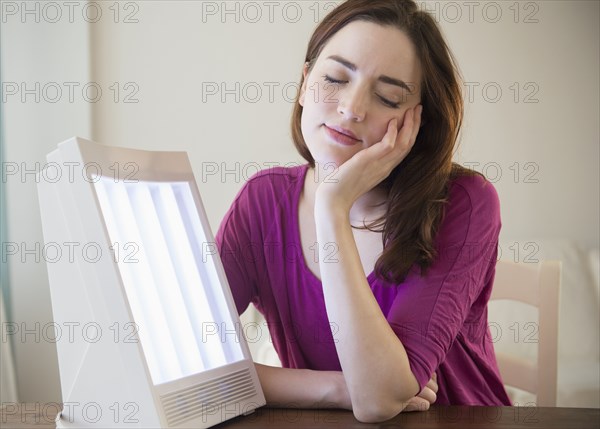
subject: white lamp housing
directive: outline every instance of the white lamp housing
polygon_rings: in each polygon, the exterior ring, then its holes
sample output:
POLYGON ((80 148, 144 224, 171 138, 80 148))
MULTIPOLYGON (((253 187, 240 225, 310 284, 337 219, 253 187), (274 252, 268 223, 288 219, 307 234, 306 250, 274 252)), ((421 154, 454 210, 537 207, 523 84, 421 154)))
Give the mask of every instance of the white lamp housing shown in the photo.
POLYGON ((63 401, 63 409, 56 427, 132 427, 206 428, 264 405, 265 401, 250 353, 244 338, 235 306, 186 152, 154 152, 103 146, 75 137, 58 145, 58 149, 49 154, 45 172, 37 178, 45 246, 61 249, 61 257, 47 261, 54 321, 61 331, 71 333, 56 339, 63 401))

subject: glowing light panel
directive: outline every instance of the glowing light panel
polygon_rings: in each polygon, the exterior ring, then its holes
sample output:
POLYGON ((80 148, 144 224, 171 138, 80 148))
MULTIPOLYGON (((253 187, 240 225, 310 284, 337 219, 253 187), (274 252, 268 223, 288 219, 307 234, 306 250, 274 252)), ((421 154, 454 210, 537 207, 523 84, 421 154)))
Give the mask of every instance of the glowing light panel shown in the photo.
POLYGON ((209 250, 214 249, 214 244, 207 241, 188 182, 135 182, 115 181, 109 177, 99 176, 94 185, 131 311, 138 328, 138 333, 154 385, 164 383, 241 360, 243 356, 238 336, 219 283, 217 272, 209 250))

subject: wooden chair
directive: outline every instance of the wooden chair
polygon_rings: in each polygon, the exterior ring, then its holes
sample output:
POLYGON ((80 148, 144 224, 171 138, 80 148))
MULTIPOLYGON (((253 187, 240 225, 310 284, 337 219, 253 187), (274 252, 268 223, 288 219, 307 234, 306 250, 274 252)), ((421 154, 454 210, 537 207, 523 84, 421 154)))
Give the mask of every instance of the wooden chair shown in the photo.
POLYGON ((501 375, 505 384, 537 395, 537 406, 555 407, 557 399, 558 325, 559 302, 561 275, 561 261, 542 261, 538 263, 516 263, 509 261, 499 260, 496 266, 496 276, 490 300, 506 300, 519 301, 537 307, 539 312, 538 327, 538 354, 537 365, 533 362, 497 351, 496 355, 501 375))

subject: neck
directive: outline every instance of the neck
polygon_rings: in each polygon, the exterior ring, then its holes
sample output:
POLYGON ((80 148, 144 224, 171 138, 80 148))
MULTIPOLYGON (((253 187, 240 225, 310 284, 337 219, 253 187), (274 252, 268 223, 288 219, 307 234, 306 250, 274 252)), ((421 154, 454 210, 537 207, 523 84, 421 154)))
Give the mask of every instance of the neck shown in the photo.
MULTIPOLYGON (((386 206, 385 204, 377 206, 386 200, 386 196, 384 191, 376 188, 374 188, 357 199, 351 208, 349 214, 349 219, 352 224, 356 226, 362 226, 363 221, 367 224, 385 214, 386 206)), ((335 174, 331 165, 327 165, 323 166, 316 164, 315 168, 309 168, 306 174, 304 185, 304 197, 311 207, 314 207, 314 203, 316 191, 320 183, 329 180, 334 180, 335 174)))

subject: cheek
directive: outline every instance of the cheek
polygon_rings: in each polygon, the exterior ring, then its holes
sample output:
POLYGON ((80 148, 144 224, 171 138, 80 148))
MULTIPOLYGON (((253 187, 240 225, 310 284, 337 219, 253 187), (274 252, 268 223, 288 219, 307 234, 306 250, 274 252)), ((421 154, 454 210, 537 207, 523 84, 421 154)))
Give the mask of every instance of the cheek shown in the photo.
POLYGON ((302 112, 300 123, 301 130, 303 135, 306 135, 307 131, 307 121, 308 113, 305 105, 302 112))
POLYGON ((323 100, 315 99, 320 91, 312 91, 308 88, 304 95, 302 115, 301 116, 301 127, 303 131, 309 131, 325 122, 332 117, 332 113, 335 113, 336 105, 335 103, 331 103, 323 102, 323 100))
POLYGON ((370 135, 371 140, 369 142, 369 146, 376 143, 380 142, 384 137, 387 131, 388 126, 389 122, 393 119, 397 119, 398 129, 399 132, 402 128, 405 116, 407 109, 403 109, 401 112, 390 115, 389 113, 381 116, 374 120, 370 127, 372 131, 370 135))
POLYGON ((312 105, 314 109, 317 109, 324 112, 337 110, 339 99, 339 92, 342 90, 337 85, 319 80, 308 80, 305 88, 304 95, 304 108, 308 105, 312 105))
POLYGON ((300 126, 302 134, 307 145, 311 145, 314 139, 314 135, 318 130, 319 125, 318 116, 315 111, 315 106, 310 102, 305 102, 302 113, 300 121, 300 126))
POLYGON ((369 127, 371 131, 369 135, 368 145, 371 146, 383 140, 384 137, 387 131, 388 125, 391 120, 397 116, 386 116, 385 118, 377 120, 369 127))

